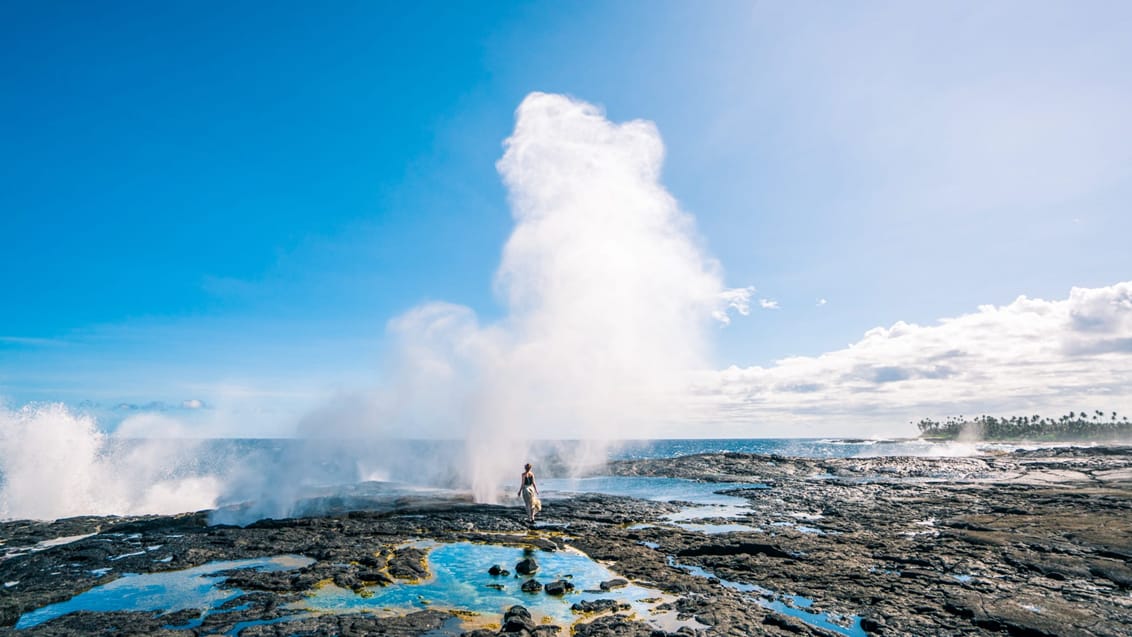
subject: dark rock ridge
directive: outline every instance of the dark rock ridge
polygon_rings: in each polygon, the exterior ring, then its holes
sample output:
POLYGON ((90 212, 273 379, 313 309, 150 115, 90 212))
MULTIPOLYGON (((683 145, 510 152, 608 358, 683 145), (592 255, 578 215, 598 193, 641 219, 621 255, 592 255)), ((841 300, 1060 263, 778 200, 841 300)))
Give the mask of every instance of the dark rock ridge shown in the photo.
MULTIPOLYGON (((5 557, 0 568, 0 635, 141 634, 168 635, 427 635, 572 634, 584 637, 682 635, 829 635, 834 633, 765 607, 770 600, 793 604, 793 594, 805 597, 834 624, 854 625, 871 635, 1049 635, 1095 637, 1132 634, 1132 450, 1126 447, 1041 449, 963 458, 865 458, 823 459, 724 454, 612 463, 610 472, 769 485, 728 491, 750 505, 735 521, 757 530, 711 535, 687 531, 663 520, 675 505, 594 494, 544 502, 544 526, 528 530, 522 509, 455 502, 442 507, 414 502, 398 510, 340 512, 330 516, 264 521, 246 527, 208 526, 206 513, 126 518, 83 517, 47 523, 20 521, 0 523, 5 557), (601 584, 603 600, 581 603, 563 586, 566 603, 576 603, 578 622, 569 628, 544 624, 526 609, 475 618, 446 609, 412 610, 401 615, 305 613, 288 605, 328 582, 363 593, 373 587, 427 580, 427 553, 418 540, 487 542, 530 547, 536 563, 538 552, 571 546, 608 565, 619 577, 601 584), (243 591, 220 612, 76 612, 24 631, 11 628, 23 613, 66 599, 124 574, 184 569, 215 561, 283 555, 306 555, 313 563, 287 572, 230 571, 224 586, 243 591), (631 580, 666 592, 664 620, 626 613, 616 592, 631 580), (73 537, 71 542, 49 547, 42 541, 73 537)), ((529 603, 534 609, 546 593, 536 593, 529 603)))
POLYGON ((604 581, 599 584, 599 588, 603 591, 608 591, 625 587, 630 583, 626 580, 621 578, 615 578, 615 579, 604 581))

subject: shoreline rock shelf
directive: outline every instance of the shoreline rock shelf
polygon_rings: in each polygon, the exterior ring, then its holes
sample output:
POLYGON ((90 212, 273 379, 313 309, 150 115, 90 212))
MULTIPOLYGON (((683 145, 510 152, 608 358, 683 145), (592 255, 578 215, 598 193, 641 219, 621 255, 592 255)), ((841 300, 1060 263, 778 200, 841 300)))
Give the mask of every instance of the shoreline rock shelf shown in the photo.
MULTIPOLYGON (((750 504, 733 520, 752 529, 710 535, 662 523, 674 505, 600 494, 587 494, 545 502, 542 527, 527 529, 521 508, 466 504, 437 508, 424 503, 392 512, 355 511, 329 517, 262 521, 244 528, 207 525, 206 513, 123 518, 85 517, 48 522, 0 522, 5 559, 0 562, 0 635, 114 634, 123 625, 138 633, 280 635, 302 632, 414 635, 501 634, 507 613, 530 634, 623 635, 697 634, 712 635, 997 635, 1002 634, 1112 636, 1132 634, 1132 447, 1050 448, 962 458, 897 457, 822 459, 728 453, 610 463, 609 474, 763 484, 771 487, 729 490, 750 504), (543 549, 575 549, 608 566, 618 577, 589 585, 601 599, 583 604, 568 580, 550 570, 541 583, 562 584, 561 598, 541 592, 526 605, 533 609, 542 598, 577 607, 574 627, 526 622, 514 608, 470 618, 458 609, 407 607, 401 615, 304 612, 301 601, 329 583, 352 595, 429 579, 423 541, 532 545, 536 563, 543 549), (70 598, 127 574, 179 571, 219 561, 274 557, 300 555, 313 561, 288 571, 230 571, 221 585, 234 596, 209 613, 105 610, 68 614, 26 629, 13 628, 23 614, 70 598), (626 611, 617 597, 621 587, 637 583, 668 595, 655 617, 626 611), (806 621, 820 613, 829 626, 806 621)), ((530 577, 505 573, 505 562, 490 576, 490 562, 477 567, 485 586, 530 577)))

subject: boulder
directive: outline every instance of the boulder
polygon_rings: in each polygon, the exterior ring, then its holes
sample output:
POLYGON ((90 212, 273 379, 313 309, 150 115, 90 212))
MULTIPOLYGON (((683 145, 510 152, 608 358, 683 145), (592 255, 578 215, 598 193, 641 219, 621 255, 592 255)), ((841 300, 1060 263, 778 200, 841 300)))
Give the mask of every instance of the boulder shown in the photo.
POLYGON ((622 611, 630 609, 630 604, 610 599, 597 599, 599 600, 587 601, 589 600, 579 602, 572 605, 571 610, 575 612, 590 613, 595 613, 609 611, 622 611))
POLYGON ((504 615, 502 620, 501 633, 519 633, 525 631, 530 632, 534 630, 536 626, 528 610, 524 606, 516 605, 508 609, 504 615))
POLYGON ((543 589, 543 585, 535 579, 527 579, 521 586, 521 591, 529 593, 537 593, 543 589))
POLYGON ((540 568, 534 557, 527 557, 517 563, 515 567, 516 572, 523 575, 529 575, 534 573, 540 568))
POLYGON ((629 583, 627 580, 618 578, 613 579, 601 582, 599 586, 602 591, 607 591, 627 586, 629 583))
POLYGON ((550 595, 564 595, 565 593, 574 589, 574 585, 569 581, 560 579, 546 584, 545 587, 546 593, 550 595))

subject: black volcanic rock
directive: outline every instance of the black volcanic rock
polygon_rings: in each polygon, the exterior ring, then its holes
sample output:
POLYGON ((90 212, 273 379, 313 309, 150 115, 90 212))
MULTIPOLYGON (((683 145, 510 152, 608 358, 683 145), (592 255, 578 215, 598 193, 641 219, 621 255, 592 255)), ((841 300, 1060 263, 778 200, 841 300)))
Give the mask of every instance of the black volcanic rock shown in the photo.
POLYGON ((630 619, 623 615, 607 615, 585 623, 581 622, 575 625, 573 634, 577 637, 656 637, 657 633, 665 635, 664 631, 657 631, 644 622, 630 619))
POLYGON ((585 600, 575 603, 571 607, 571 611, 582 613, 595 613, 611 611, 623 611, 631 609, 629 604, 611 599, 598 599, 593 601, 585 600))
POLYGON ((543 585, 538 581, 534 579, 528 579, 522 583, 521 588, 522 592, 532 593, 536 593, 543 590, 543 585))
POLYGON ((574 585, 567 580, 559 579, 545 584, 545 590, 548 595, 560 596, 574 589, 574 585))
POLYGON ((506 634, 510 634, 533 631, 536 626, 529 611, 523 606, 516 605, 509 608, 504 615, 501 624, 501 633, 506 634))
POLYGON ((399 549, 389 561, 388 569, 393 578, 413 581, 426 579, 428 574, 425 564, 425 552, 416 548, 399 549))
POLYGON ((533 556, 525 558, 517 563, 515 566, 515 571, 520 574, 525 575, 529 575, 535 573, 539 569, 539 565, 536 559, 533 556))
MULTIPOLYGON (((601 583, 609 604, 576 605, 582 614, 622 611, 615 584, 634 582, 666 593, 662 607, 689 625, 681 630, 720 635, 825 635, 827 631, 784 616, 758 603, 804 597, 836 624, 851 625, 857 615, 869 635, 1067 635, 1114 637, 1132 634, 1132 621, 1125 605, 1132 583, 1132 455, 1128 447, 1040 449, 959 458, 933 457, 822 458, 721 454, 612 463, 608 472, 620 475, 655 475, 768 485, 727 491, 749 505, 735 521, 759 530, 711 535, 684 530, 663 517, 682 506, 593 493, 546 501, 545 526, 527 529, 520 509, 452 500, 409 499, 392 510, 357 510, 313 517, 261 521, 246 527, 208 526, 206 515, 71 518, 54 522, 0 521, 0 624, 11 627, 26 612, 67 599, 130 572, 147 573, 184 569, 218 561, 293 554, 315 560, 302 567, 279 571, 232 570, 217 574, 234 596, 219 613, 80 612, 20 631, 0 627, 0 637, 85 634, 227 634, 242 626, 241 637, 299 634, 457 635, 460 618, 438 609, 380 618, 366 613, 310 614, 290 606, 330 580, 350 588, 428 580, 428 542, 485 542, 529 550, 535 565, 540 551, 577 549, 611 567, 618 577, 601 583), (51 546, 40 542, 95 533, 51 546)), ((580 617, 573 633, 583 637, 662 634, 640 616, 580 617)), ((507 618, 530 635, 556 632, 558 627, 537 625, 517 611, 507 618)), ((513 590, 512 580, 492 580, 482 571, 477 587, 497 585, 513 590)), ((499 616, 485 620, 504 626, 499 616)))
POLYGON ((604 581, 599 584, 599 588, 603 591, 608 591, 625 587, 630 583, 626 580, 621 578, 615 578, 610 580, 604 581))

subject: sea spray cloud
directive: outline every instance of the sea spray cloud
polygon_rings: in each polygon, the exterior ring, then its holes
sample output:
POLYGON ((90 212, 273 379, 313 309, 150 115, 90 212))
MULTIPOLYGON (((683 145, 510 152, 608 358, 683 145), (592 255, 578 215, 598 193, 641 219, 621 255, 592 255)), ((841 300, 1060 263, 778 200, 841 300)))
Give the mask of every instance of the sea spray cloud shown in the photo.
POLYGON ((345 438, 361 435, 464 440, 463 458, 386 458, 379 475, 471 489, 478 501, 498 501, 505 483, 514 481, 535 440, 585 440, 564 459, 568 471, 602 460, 609 440, 648 436, 656 420, 679 418, 690 370, 704 369, 713 326, 729 322, 728 312, 748 313, 751 288, 724 289, 719 264, 705 254, 696 236, 693 222, 659 181, 664 149, 656 127, 647 121, 610 122, 597 106, 559 95, 531 93, 517 109, 515 127, 497 167, 508 190, 514 224, 495 277, 495 290, 507 313, 498 321, 484 325, 470 308, 438 301, 413 308, 388 322, 388 332, 395 345, 386 385, 371 396, 344 398, 304 419, 303 435, 345 438))
POLYGON ((91 416, 74 413, 61 404, 28 405, 18 410, 0 409, 0 519, 21 518, 48 519, 87 514, 175 513, 213 507, 220 487, 216 477, 195 474, 187 468, 194 456, 194 444, 171 439, 125 440, 109 436, 99 430, 91 416))
POLYGON ((607 439, 648 435, 653 421, 675 415, 682 406, 688 371, 706 367, 712 315, 725 316, 728 307, 745 312, 750 291, 724 289, 718 263, 706 256, 696 239, 693 223, 659 181, 664 149, 659 133, 651 122, 611 123, 596 106, 558 95, 535 93, 526 97, 517 112, 515 129, 497 166, 509 193, 515 225, 496 276, 496 290, 510 312, 504 322, 482 331, 485 342, 479 382, 465 424, 476 496, 485 499, 516 462, 491 452, 507 442, 546 438, 607 439))

